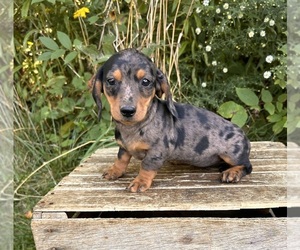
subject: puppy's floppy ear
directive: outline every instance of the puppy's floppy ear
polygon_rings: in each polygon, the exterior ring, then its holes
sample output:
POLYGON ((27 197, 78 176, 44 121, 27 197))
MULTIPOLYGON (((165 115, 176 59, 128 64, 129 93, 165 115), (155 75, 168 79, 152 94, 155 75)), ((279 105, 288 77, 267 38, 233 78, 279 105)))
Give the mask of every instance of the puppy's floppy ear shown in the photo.
POLYGON ((96 104, 98 108, 98 118, 100 121, 101 117, 102 108, 101 95, 102 91, 103 93, 103 88, 102 84, 103 80, 103 68, 101 67, 98 71, 96 75, 95 74, 89 82, 89 86, 91 86, 92 95, 96 104))
POLYGON ((165 75, 160 69, 157 69, 156 82, 156 95, 160 98, 164 92, 166 99, 167 106, 169 110, 174 117, 178 118, 178 114, 175 108, 172 98, 172 96, 169 83, 165 75))

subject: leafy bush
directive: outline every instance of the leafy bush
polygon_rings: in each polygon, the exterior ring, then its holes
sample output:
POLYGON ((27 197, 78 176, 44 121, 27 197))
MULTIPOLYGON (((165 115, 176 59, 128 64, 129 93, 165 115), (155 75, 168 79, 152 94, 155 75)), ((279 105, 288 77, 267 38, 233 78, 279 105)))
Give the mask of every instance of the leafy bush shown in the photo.
POLYGON ((286 1, 268 1, 205 1, 195 4, 192 16, 184 23, 185 29, 180 50, 181 70, 184 83, 181 91, 187 100, 200 106, 215 110, 224 117, 229 118, 234 122, 248 131, 248 135, 252 140, 273 139, 285 140, 286 126, 286 58, 287 51, 286 38, 286 1))

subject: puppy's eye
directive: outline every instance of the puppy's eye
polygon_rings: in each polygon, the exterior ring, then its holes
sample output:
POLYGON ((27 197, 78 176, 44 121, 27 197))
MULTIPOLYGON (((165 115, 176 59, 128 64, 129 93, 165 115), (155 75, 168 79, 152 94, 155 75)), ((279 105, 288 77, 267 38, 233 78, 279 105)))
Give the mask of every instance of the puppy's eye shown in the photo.
POLYGON ((143 78, 142 83, 143 86, 148 86, 152 83, 151 82, 149 79, 145 78, 143 78))
POLYGON ((113 78, 108 78, 107 81, 108 85, 112 86, 115 85, 115 79, 113 78))

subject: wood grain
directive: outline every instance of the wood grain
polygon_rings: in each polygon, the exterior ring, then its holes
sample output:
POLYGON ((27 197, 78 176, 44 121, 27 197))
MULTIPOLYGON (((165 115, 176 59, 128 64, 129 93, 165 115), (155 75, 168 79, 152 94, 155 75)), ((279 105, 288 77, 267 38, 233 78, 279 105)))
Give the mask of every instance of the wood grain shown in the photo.
MULTIPOLYGON (((238 219, 218 218, 151 218, 137 219, 133 218, 121 219, 101 219, 82 219, 52 220, 48 222, 45 220, 35 220, 32 224, 36 245, 38 250, 55 249, 70 249, 74 250, 95 249, 112 249, 116 250, 121 249, 139 250, 146 249, 257 249, 286 249, 287 227, 287 218, 281 218, 238 219)), ((299 217, 296 222, 300 222, 299 217)))

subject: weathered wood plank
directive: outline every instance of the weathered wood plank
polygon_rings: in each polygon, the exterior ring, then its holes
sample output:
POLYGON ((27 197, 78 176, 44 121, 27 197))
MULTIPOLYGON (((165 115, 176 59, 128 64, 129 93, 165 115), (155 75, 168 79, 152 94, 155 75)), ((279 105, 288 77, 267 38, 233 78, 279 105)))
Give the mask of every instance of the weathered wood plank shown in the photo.
MULTIPOLYGON (((259 208, 287 207, 286 187, 268 186, 262 186, 244 187, 236 185, 229 185, 221 187, 203 187, 198 189, 192 188, 174 189, 173 187, 157 188, 155 186, 147 192, 143 193, 131 193, 127 191, 123 187, 118 190, 98 190, 82 189, 78 188, 77 190, 61 189, 54 191, 52 195, 48 195, 41 200, 35 207, 35 211, 39 212, 42 211, 150 211, 183 210, 229 210, 259 208)), ((293 203, 300 205, 299 200, 293 203)))
MULTIPOLYGON (((33 220, 32 227, 37 249, 41 250, 52 249, 70 249, 74 250, 97 249, 112 249, 116 250, 121 249, 139 250, 146 249, 251 249, 286 249, 287 245, 287 218, 260 218, 256 219, 250 218, 245 219, 207 218, 154 218, 136 219, 132 218, 122 219, 78 219, 56 220, 33 220)), ((294 220, 300 222, 299 218, 294 220)))
MULTIPOLYGON (((220 187, 222 188, 231 184, 221 183, 219 179, 220 175, 219 173, 199 173, 195 172, 179 173, 166 173, 164 172, 157 175, 154 181, 153 188, 159 189, 160 188, 172 188, 176 189, 191 188, 205 188, 209 186, 213 188, 220 187)), ((74 189, 78 188, 95 189, 113 189, 117 189, 124 188, 134 179, 138 172, 134 172, 132 173, 128 173, 123 177, 115 181, 108 181, 102 178, 100 174, 96 175, 71 175, 64 178, 59 184, 59 189, 74 189)), ((261 172, 253 172, 252 174, 243 178, 239 183, 233 184, 240 187, 263 186, 278 186, 285 187, 287 183, 286 176, 286 172, 269 172, 265 173, 261 172)))

